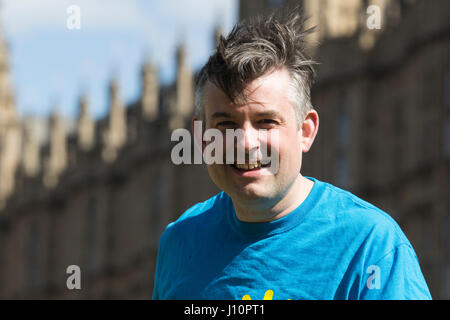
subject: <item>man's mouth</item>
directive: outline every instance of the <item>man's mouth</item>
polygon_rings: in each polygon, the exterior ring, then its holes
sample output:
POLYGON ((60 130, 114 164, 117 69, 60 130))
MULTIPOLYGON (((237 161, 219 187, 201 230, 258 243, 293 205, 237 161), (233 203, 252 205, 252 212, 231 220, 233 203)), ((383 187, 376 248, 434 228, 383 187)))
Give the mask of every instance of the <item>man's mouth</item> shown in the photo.
POLYGON ((266 164, 263 164, 259 161, 256 162, 258 163, 253 163, 237 164, 239 163, 232 164, 233 167, 238 170, 243 171, 247 171, 258 170, 262 168, 270 166, 270 162, 266 164))

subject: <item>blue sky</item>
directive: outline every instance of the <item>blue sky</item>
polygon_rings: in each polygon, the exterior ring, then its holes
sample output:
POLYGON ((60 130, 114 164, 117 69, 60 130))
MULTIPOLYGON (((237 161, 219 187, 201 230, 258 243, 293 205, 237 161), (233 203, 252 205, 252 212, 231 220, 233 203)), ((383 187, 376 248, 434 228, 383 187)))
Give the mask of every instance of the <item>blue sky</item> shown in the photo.
POLYGON ((213 31, 216 24, 221 24, 225 32, 229 31, 237 20, 238 8, 237 0, 59 0, 1 0, 1 21, 2 31, 10 47, 10 61, 12 78, 16 94, 16 107, 20 114, 28 116, 32 115, 45 116, 55 109, 66 118, 75 118, 78 110, 78 98, 83 89, 87 92, 90 102, 90 113, 97 118, 103 116, 108 109, 107 102, 107 88, 110 80, 114 75, 118 78, 121 90, 121 98, 128 103, 138 98, 140 87, 140 67, 145 60, 153 61, 158 65, 161 82, 168 84, 173 81, 175 74, 175 46, 180 40, 187 46, 190 66, 196 71, 205 61, 213 49, 213 31), (66 10, 72 4, 80 7, 81 29, 68 30, 66 23, 70 15, 66 10))

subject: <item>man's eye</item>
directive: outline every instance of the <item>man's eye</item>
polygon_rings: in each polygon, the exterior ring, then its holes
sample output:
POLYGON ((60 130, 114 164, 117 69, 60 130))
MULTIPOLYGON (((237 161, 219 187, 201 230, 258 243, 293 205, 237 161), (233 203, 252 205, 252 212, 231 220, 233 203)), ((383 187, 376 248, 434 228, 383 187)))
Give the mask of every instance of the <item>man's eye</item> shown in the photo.
POLYGON ((259 123, 264 124, 276 124, 278 123, 274 120, 270 119, 263 119, 259 121, 259 123))

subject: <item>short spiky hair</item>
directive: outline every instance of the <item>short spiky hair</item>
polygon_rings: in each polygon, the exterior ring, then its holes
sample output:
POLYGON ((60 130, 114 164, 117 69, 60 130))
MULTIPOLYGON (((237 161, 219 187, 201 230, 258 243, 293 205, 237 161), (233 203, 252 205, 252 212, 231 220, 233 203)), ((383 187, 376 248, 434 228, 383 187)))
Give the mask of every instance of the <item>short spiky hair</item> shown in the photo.
POLYGON ((258 16, 237 24, 226 37, 220 36, 215 53, 211 55, 208 61, 198 74, 196 82, 195 103, 195 116, 204 119, 203 94, 203 89, 208 80, 224 92, 233 103, 241 103, 245 101, 244 88, 252 81, 273 70, 283 68, 287 69, 292 79, 288 97, 294 105, 299 123, 308 110, 312 108, 310 100, 310 91, 315 73, 313 67, 315 63, 307 55, 305 51, 306 45, 306 36, 312 29, 304 30, 304 20, 300 12, 300 8, 297 7, 289 13, 277 12, 268 17, 258 16))

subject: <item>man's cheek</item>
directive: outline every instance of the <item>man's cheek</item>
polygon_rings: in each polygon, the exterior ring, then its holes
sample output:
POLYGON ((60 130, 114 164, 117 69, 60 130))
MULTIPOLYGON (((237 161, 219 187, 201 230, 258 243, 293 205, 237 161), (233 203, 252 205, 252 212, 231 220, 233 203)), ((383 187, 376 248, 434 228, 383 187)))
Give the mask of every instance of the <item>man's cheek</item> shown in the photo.
POLYGON ((265 133, 266 135, 264 142, 261 145, 261 155, 262 163, 265 164, 269 163, 269 166, 265 168, 267 168, 270 174, 274 175, 278 173, 280 165, 280 141, 279 134, 278 130, 271 130, 269 134, 265 133))
POLYGON ((280 165, 280 160, 278 150, 272 150, 269 157, 270 161, 270 165, 269 165, 268 169, 271 174, 275 175, 278 173, 280 165))

